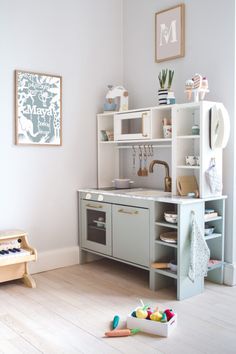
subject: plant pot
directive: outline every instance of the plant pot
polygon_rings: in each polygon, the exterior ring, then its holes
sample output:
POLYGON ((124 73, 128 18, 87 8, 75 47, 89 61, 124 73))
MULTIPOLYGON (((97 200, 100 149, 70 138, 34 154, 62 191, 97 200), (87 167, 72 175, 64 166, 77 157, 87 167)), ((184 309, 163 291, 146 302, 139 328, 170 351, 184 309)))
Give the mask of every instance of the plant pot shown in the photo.
POLYGON ((173 91, 168 91, 167 98, 167 103, 168 105, 173 104, 175 104, 176 103, 175 96, 173 91))
POLYGON ((158 92, 158 97, 159 105, 166 105, 167 103, 168 90, 166 89, 159 89, 158 92))

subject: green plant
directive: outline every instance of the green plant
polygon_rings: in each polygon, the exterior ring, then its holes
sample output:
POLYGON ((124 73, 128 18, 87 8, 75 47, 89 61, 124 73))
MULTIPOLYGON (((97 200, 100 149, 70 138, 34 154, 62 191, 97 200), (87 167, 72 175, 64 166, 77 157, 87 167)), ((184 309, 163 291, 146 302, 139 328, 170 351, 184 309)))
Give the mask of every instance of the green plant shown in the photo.
POLYGON ((164 89, 167 77, 168 71, 167 69, 163 69, 159 74, 158 77, 160 85, 160 88, 163 89, 164 89))
POLYGON ((174 70, 169 70, 168 79, 168 90, 172 89, 171 88, 172 83, 174 75, 174 70))

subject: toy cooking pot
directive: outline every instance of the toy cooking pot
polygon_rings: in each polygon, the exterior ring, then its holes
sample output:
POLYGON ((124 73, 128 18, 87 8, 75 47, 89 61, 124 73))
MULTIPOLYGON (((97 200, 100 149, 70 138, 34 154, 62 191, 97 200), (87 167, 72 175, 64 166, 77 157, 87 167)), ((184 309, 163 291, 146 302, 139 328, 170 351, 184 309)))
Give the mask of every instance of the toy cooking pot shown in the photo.
POLYGON ((131 185, 135 182, 128 179, 115 179, 111 182, 113 182, 115 188, 118 189, 127 189, 131 187, 131 185))

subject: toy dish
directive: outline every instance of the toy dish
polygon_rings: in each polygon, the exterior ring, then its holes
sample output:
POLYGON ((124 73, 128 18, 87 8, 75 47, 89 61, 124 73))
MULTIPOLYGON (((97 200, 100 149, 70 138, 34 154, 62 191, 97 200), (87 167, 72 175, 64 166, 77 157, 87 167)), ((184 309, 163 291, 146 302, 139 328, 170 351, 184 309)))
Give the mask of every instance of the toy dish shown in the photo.
POLYGON ((205 227, 204 231, 204 235, 207 236, 211 235, 214 231, 215 228, 211 226, 207 226, 209 227, 205 227))
POLYGON ((177 232, 167 232, 160 235, 160 240, 168 243, 175 243, 176 245, 177 241, 177 232))
POLYGON ((168 222, 176 224, 177 223, 177 219, 178 217, 176 213, 174 212, 168 211, 170 212, 165 212, 164 215, 165 220, 168 222))
POLYGON ((170 261, 169 268, 170 266, 171 271, 177 272, 177 265, 175 261, 170 261))

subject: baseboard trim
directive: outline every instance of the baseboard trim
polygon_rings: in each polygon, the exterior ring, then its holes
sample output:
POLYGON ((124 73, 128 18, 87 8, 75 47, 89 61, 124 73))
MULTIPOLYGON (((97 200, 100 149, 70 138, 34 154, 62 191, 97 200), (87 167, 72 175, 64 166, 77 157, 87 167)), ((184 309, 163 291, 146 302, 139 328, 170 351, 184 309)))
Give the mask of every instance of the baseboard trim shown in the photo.
POLYGON ((38 252, 38 258, 36 262, 31 262, 29 265, 29 269, 31 274, 47 271, 52 270, 58 268, 70 266, 74 265, 79 264, 79 247, 77 246, 73 246, 75 247, 70 247, 40 252, 38 252))
POLYGON ((224 284, 231 286, 235 286, 236 284, 236 264, 232 264, 228 263, 224 265, 224 284))

